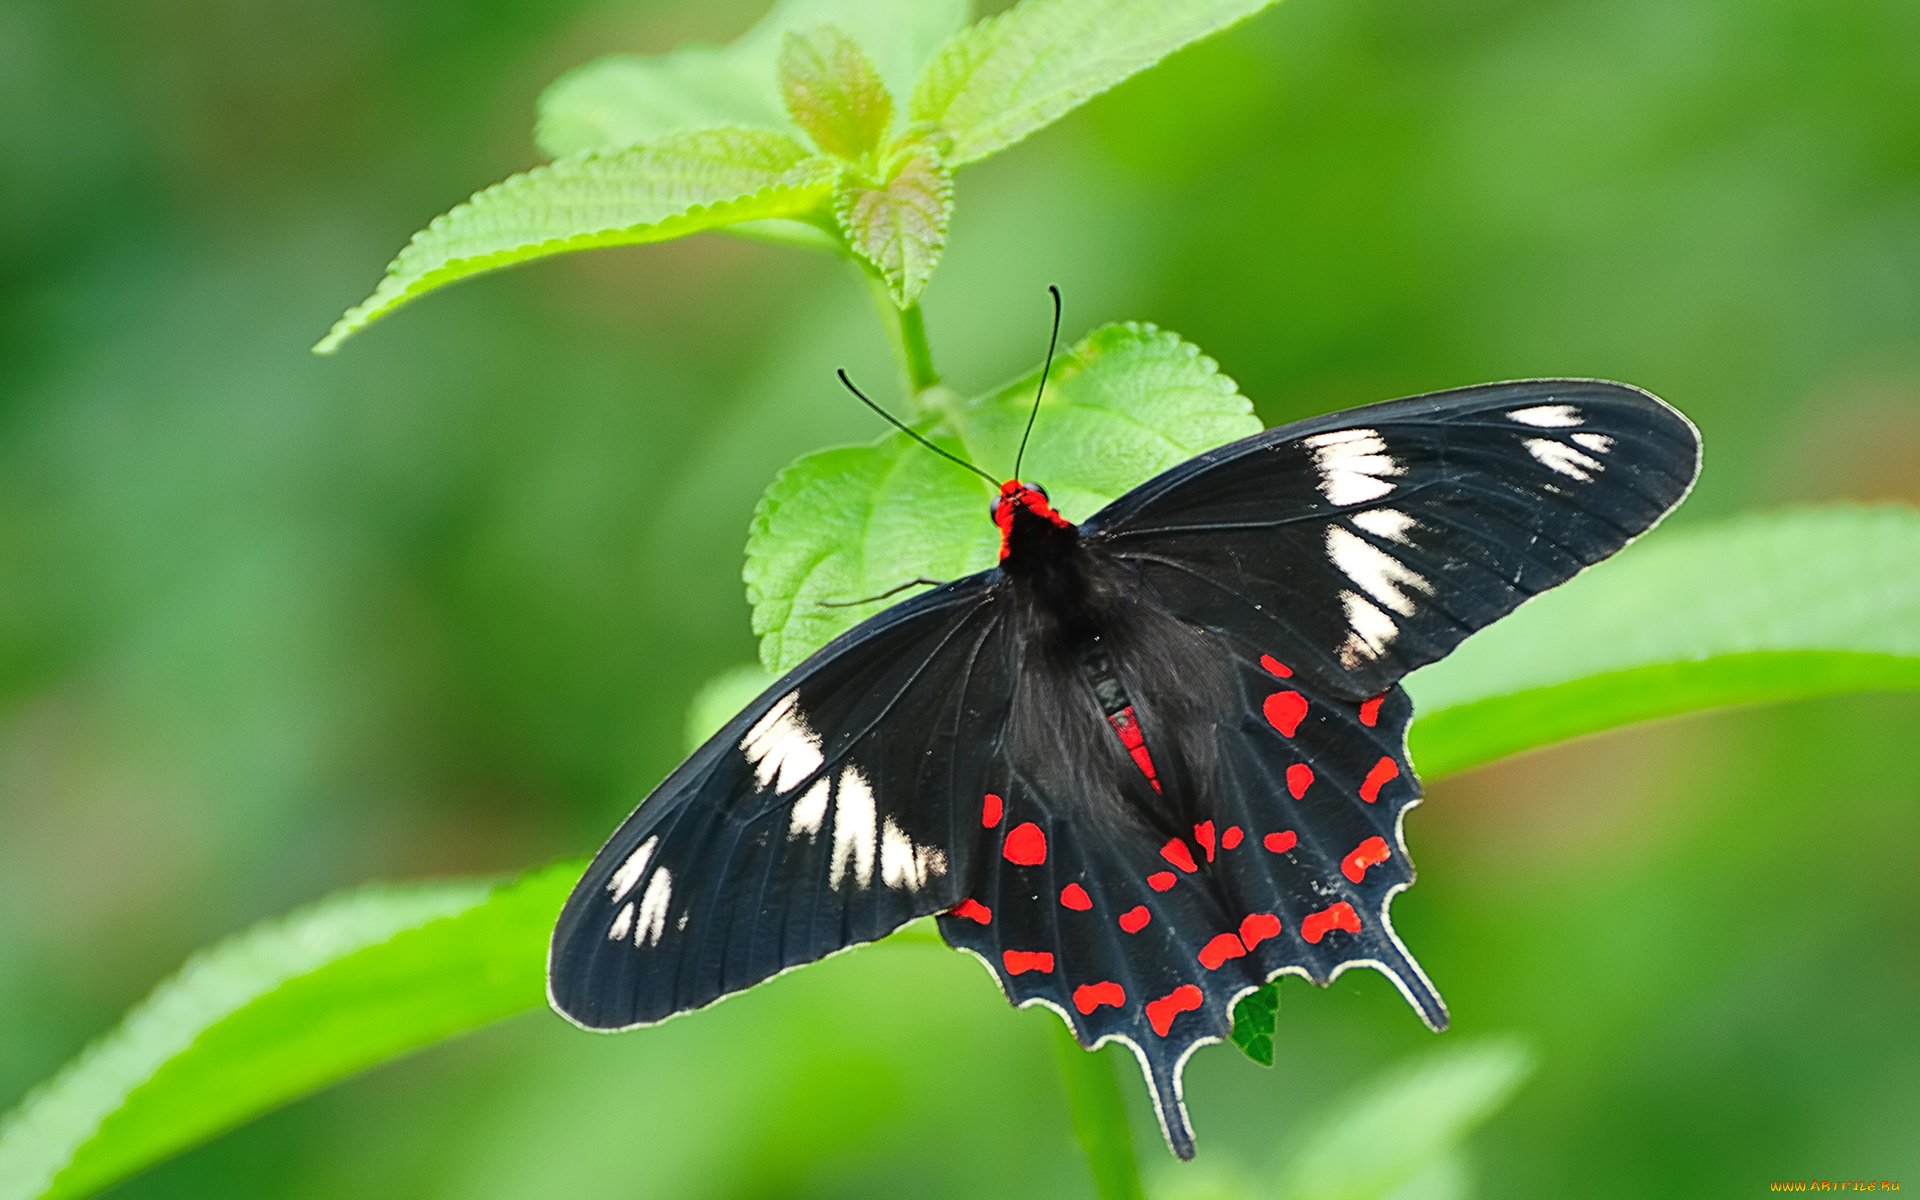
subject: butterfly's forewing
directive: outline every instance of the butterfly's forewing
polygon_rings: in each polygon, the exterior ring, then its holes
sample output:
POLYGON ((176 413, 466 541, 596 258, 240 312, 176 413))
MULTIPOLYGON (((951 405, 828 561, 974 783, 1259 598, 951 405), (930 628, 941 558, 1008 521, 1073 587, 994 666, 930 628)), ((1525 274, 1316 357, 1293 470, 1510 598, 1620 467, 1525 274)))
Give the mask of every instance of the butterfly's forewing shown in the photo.
POLYGON ((914 918, 952 907, 975 869, 978 820, 968 829, 951 797, 978 793, 992 757, 977 732, 1006 712, 1009 684, 999 622, 978 575, 898 606, 838 640, 777 683, 688 760, 621 826, 593 861, 563 909, 549 952, 549 993, 556 1009, 589 1029, 618 1029, 657 1022, 853 944, 876 939, 914 918))
POLYGON ((1468 634, 1612 553, 1649 528, 1684 497, 1699 469, 1700 442, 1690 422, 1662 401, 1638 389, 1602 381, 1550 380, 1486 385, 1380 404, 1278 427, 1198 456, 1117 500, 1082 526, 1094 543, 1139 565, 1160 597, 1183 620, 1285 648, 1293 667, 1333 694, 1356 700, 1379 694, 1409 671, 1444 656, 1468 634))

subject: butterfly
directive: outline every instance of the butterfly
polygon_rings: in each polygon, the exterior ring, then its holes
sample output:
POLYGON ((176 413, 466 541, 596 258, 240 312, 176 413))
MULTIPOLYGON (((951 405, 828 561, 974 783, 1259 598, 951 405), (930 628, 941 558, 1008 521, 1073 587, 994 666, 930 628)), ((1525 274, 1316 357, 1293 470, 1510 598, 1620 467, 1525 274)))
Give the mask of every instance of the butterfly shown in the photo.
POLYGON ((1351 966, 1381 970, 1434 1030, 1446 1027, 1447 1007, 1391 926, 1389 903, 1415 880, 1401 825, 1421 794, 1405 744, 1413 707, 1399 680, 1538 593, 1565 581, 1652 527, 1689 492, 1701 462, 1697 430, 1654 395, 1619 383, 1561 379, 1496 383, 1382 403, 1284 425, 1203 453, 1138 486, 1077 526, 1055 510, 1039 484, 1007 480, 991 505, 1002 543, 998 566, 900 602, 837 638, 769 688, 666 779, 599 851, 564 907, 551 942, 550 1003, 579 1026, 610 1031, 656 1023, 935 913, 944 940, 983 959, 1013 1004, 1051 1007, 1088 1049, 1117 1040, 1138 1058, 1170 1149, 1183 1159, 1195 1153, 1181 1075, 1193 1050, 1230 1034, 1235 1002, 1285 973, 1324 985, 1351 966))

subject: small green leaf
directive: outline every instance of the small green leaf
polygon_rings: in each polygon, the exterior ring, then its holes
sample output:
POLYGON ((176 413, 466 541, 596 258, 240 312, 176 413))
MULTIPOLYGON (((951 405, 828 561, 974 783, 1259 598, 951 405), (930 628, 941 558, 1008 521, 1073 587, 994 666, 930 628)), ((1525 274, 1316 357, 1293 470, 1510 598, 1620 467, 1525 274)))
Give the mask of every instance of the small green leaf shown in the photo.
POLYGON ((1011 9, 958 32, 938 52, 915 87, 910 108, 912 122, 929 122, 951 139, 942 157, 954 168, 1003 150, 1138 72, 1144 71, 1175 51, 1255 15, 1277 0, 1023 0, 1011 9))
POLYGON ((1450 1195, 1441 1187, 1460 1173, 1446 1165, 1464 1137, 1504 1105, 1534 1068, 1533 1056, 1517 1042, 1497 1041, 1450 1047, 1397 1068, 1340 1101, 1333 1112, 1301 1133, 1301 1149, 1283 1171, 1280 1195, 1289 1200, 1382 1200, 1432 1172, 1441 1177, 1424 1182, 1429 1194, 1450 1195))
POLYGON ((797 139, 765 131, 733 129, 674 135, 655 144, 606 155, 585 154, 546 165, 496 184, 431 223, 402 250, 371 297, 346 313, 314 350, 325 355, 363 326, 426 291, 479 273, 546 256, 598 247, 660 241, 755 218, 816 218, 831 193, 837 161, 812 155, 797 139))
POLYGON ((780 84, 788 113, 822 151, 854 161, 871 154, 890 131, 894 102, 865 52, 835 26, 823 26, 801 33, 786 33, 778 63, 780 84))
POLYGON ((1640 720, 1721 705, 1868 690, 1920 689, 1920 510, 1838 506, 1748 516, 1713 526, 1656 534, 1475 635, 1448 658, 1415 673, 1406 680, 1419 714, 1410 741, 1420 774, 1432 778, 1524 749, 1640 720))
POLYGON ((543 151, 556 158, 591 150, 617 150, 693 130, 747 125, 792 132, 778 84, 776 64, 785 34, 832 23, 864 50, 892 95, 905 96, 936 49, 969 19, 968 0, 780 0, 762 21, 726 48, 687 44, 663 56, 615 55, 596 60, 561 77, 540 98, 536 141, 543 151))
POLYGON ((235 937, 197 956, 71 1064, 36 1090, 0 1126, 0 1200, 85 1196, 256 1115, 369 1066, 542 1003, 545 948, 556 913, 585 863, 569 861, 499 887, 473 882, 375 887, 344 893, 235 937))
POLYGON ((1238 1002, 1233 1011, 1234 1023, 1231 1039, 1251 1060, 1270 1067, 1274 1060, 1273 1035, 1276 1029, 1279 998, 1276 981, 1270 981, 1238 1002))
POLYGON ((902 309, 915 302, 942 254, 952 207, 952 176, 929 153, 909 156, 885 184, 876 186, 853 178, 842 182, 835 195, 835 213, 843 232, 854 249, 884 278, 895 304, 902 309))
MULTIPOLYGON (((886 601, 833 609, 820 605, 874 596, 915 578, 950 579, 991 567, 998 558, 999 533, 987 515, 994 493, 984 481, 894 433, 870 445, 817 452, 800 458, 778 476, 760 501, 748 543, 745 576, 763 663, 778 673, 789 669, 838 634, 884 607, 886 601)), ((1078 521, 1138 483, 1206 449, 1258 431, 1249 403, 1207 357, 1177 336, 1145 325, 1129 324, 1099 328, 1056 360, 1023 467, 1025 477, 1046 484, 1056 508, 1078 521)), ((935 415, 919 424, 920 431, 991 472, 1011 472, 1038 380, 1035 372, 980 398, 935 403, 935 415)))

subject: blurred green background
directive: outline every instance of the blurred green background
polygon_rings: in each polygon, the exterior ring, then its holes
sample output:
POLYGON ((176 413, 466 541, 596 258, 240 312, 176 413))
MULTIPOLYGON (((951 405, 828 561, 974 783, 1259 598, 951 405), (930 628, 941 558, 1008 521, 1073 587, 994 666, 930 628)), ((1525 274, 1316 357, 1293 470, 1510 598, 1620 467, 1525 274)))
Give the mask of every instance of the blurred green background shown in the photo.
MULTIPOLYGON (((754 656, 738 574, 748 514, 771 473, 797 453, 879 432, 830 372, 886 382, 894 371, 864 288, 843 263, 720 237, 577 256, 481 280, 415 305, 321 361, 306 350, 414 230, 482 185, 532 164, 533 98, 560 71, 603 53, 730 39, 760 14, 745 0, 597 4, 530 0, 0 0, 0 1108, 57 1067, 198 946, 336 888, 368 879, 501 871, 590 849, 680 756, 686 702, 705 678, 754 656)), ((1920 6, 1899 0, 1296 0, 1177 58, 960 180, 953 243, 924 300, 938 366, 962 392, 990 386, 1038 361, 1050 281, 1065 291, 1069 337, 1113 318, 1157 321, 1212 353, 1271 422, 1391 396, 1533 373, 1609 376, 1651 387, 1693 415, 1706 434, 1707 474, 1676 524, 1816 499, 1920 500, 1920 6)), ((1396 924, 1454 1008, 1456 1037, 1517 1032, 1541 1055, 1536 1078, 1474 1141, 1479 1193, 1489 1197, 1746 1196, 1781 1178, 1920 1180, 1920 891, 1914 873, 1920 698, 1884 695, 1721 713, 1594 738, 1439 783, 1407 826, 1422 882, 1395 906, 1396 924)), ((937 947, 890 947, 836 959, 654 1032, 595 1039, 540 1013, 376 1072, 254 1124, 125 1185, 124 1197, 1089 1196, 1040 1012, 1013 1013, 978 967, 937 947)), ((1126 1081, 1150 1182, 1191 1188, 1219 1170, 1261 1171, 1336 1094, 1434 1041, 1380 976, 1353 971, 1325 992, 1285 981, 1273 1070, 1214 1047, 1187 1074, 1202 1158, 1184 1171, 1163 1155, 1136 1078, 1126 1081)))

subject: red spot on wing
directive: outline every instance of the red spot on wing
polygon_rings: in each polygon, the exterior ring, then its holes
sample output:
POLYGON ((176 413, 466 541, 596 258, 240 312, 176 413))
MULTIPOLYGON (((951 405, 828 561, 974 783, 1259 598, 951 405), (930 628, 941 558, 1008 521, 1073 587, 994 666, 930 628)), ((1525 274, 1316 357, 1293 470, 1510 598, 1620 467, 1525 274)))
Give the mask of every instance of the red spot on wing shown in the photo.
POLYGON ((1263 706, 1264 717, 1287 738, 1293 736, 1308 710, 1308 702, 1301 693, 1293 691, 1276 692, 1265 699, 1263 706))
POLYGON ((1050 974, 1054 968, 1054 955, 1050 952, 1041 951, 1035 952, 1008 950, 1003 953, 1003 963, 1009 974, 1018 975, 1030 970, 1050 974))
POLYGON ((1357 933, 1362 929, 1360 919, 1348 902, 1340 901, 1319 912, 1309 914, 1302 920, 1301 935, 1307 942, 1316 944, 1330 931, 1336 929, 1357 933))
POLYGON ((1125 1004, 1125 991, 1118 982, 1104 981, 1099 983, 1083 985, 1075 989, 1073 996, 1074 1005, 1082 1015, 1087 1015, 1102 1004, 1121 1007, 1125 1004))
POLYGON ((1282 923, 1276 915, 1269 913, 1253 913, 1244 918, 1239 931, 1240 940, 1249 951, 1261 942, 1278 935, 1282 929, 1282 923))
POLYGON ((1155 1034, 1166 1037, 1175 1017, 1180 1013, 1199 1009, 1203 1001, 1203 995, 1200 988, 1192 984, 1185 984, 1175 989, 1166 996, 1148 1002, 1144 1008, 1155 1034))
POLYGON ((1046 839, 1042 830, 1033 822, 1026 822, 1017 826, 1007 834, 1003 847, 1003 854, 1006 859, 1018 865, 1032 866, 1044 863, 1047 855, 1046 839))
POLYGON ((1276 853, 1283 853, 1293 848, 1297 843, 1297 835, 1291 830, 1268 834, 1263 840, 1263 844, 1267 850, 1276 853))
POLYGON ((1380 790, 1384 784, 1398 776, 1400 772, 1398 764, 1390 757, 1382 757, 1368 773, 1359 790, 1360 798, 1369 803, 1377 802, 1380 790))
POLYGON ((1244 836, 1243 830, 1238 826, 1231 826, 1222 834, 1221 845, 1223 849, 1232 850, 1240 844, 1244 836))
POLYGON ((1263 655, 1261 659, 1262 667, 1277 677, 1286 678, 1291 677, 1293 673, 1291 669, 1270 655, 1263 655))
POLYGON ((982 827, 993 827, 999 824, 1003 815, 1003 800, 998 794, 987 793, 984 799, 982 817, 982 827))
POLYGON ((1389 848, 1384 839, 1375 835, 1365 840, 1342 860, 1342 872, 1351 881, 1357 883, 1362 881, 1369 867, 1386 861, 1389 856, 1389 848))
POLYGON ((1060 894, 1060 901, 1065 907, 1077 911, 1087 911, 1091 909, 1092 902, 1088 894, 1082 886, 1077 883, 1069 883, 1060 894))
POLYGON ((1118 923, 1124 931, 1130 934, 1138 933, 1142 929, 1150 922, 1151 914, 1144 905, 1136 907, 1121 915, 1118 919, 1118 923))
POLYGON ((1213 821, 1207 821, 1194 826, 1195 841, 1204 850, 1207 861, 1212 862, 1215 857, 1215 829, 1213 821))
POLYGON ((1222 933, 1211 939, 1199 952, 1198 958, 1202 965, 1210 970, 1217 970, 1226 960, 1246 956, 1246 948, 1235 933, 1222 933))
POLYGON ((1359 719, 1363 725, 1371 727, 1377 725, 1378 715, 1384 699, 1384 694, 1363 702, 1359 709, 1359 719))
POLYGON ((972 920, 982 925, 988 924, 991 919, 991 912, 989 908, 975 899, 968 898, 951 910, 949 915, 972 920))
POLYGON ((1159 892, 1164 892, 1173 887, 1176 881, 1176 877, 1172 872, 1162 871, 1151 874, 1147 878, 1147 882, 1152 889, 1159 892))
POLYGON ((1303 797, 1315 778, 1312 768, 1304 763, 1297 763, 1288 767, 1286 774, 1286 781, 1289 792, 1296 800, 1303 797))
POLYGON ((1197 871, 1197 865, 1183 840, 1176 838, 1171 840, 1162 847, 1160 852, 1162 857, 1184 872, 1191 873, 1197 871))

